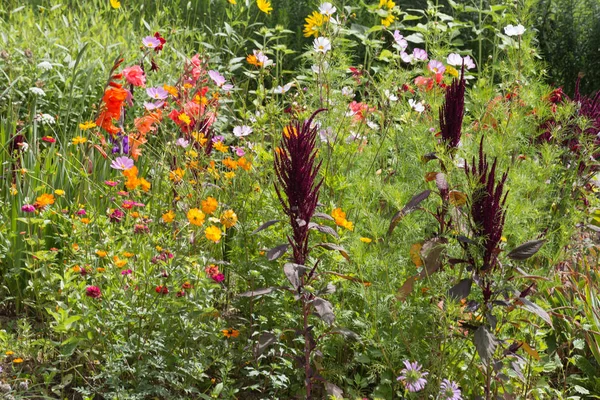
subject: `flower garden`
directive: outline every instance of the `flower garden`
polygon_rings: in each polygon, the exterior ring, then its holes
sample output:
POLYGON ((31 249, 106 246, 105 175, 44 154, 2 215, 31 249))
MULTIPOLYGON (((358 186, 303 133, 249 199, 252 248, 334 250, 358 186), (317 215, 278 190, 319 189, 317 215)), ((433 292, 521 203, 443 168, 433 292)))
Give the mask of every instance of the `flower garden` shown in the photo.
POLYGON ((534 23, 537 9, 534 0, 426 3, 415 9, 390 0, 289 3, 275 0, 214 0, 137 2, 112 0, 7 2, 0 5, 0 399, 584 399, 600 397, 599 162, 600 96, 549 84, 534 23))

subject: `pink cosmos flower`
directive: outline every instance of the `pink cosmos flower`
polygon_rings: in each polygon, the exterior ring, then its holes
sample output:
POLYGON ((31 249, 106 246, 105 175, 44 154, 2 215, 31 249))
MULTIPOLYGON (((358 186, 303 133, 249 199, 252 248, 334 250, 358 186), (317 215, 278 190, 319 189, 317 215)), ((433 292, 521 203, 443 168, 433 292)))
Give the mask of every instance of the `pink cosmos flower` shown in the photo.
POLYGON ((414 59, 420 61, 424 61, 428 60, 428 56, 426 51, 422 49, 416 48, 413 51, 413 55, 414 59))
POLYGON ((208 73, 209 77, 213 80, 216 85, 220 87, 224 84, 226 80, 225 79, 218 71, 214 70, 209 70, 208 73))
POLYGON ((148 96, 156 100, 163 100, 167 98, 168 97, 168 93, 164 88, 159 86, 160 87, 155 87, 147 88, 146 90, 146 94, 147 92, 148 96))
POLYGON ((243 157, 245 154, 245 152, 243 148, 241 147, 233 147, 233 149, 235 153, 238 157, 243 157))
POLYGON ((400 34, 399 30, 395 30, 393 34, 394 40, 396 44, 400 49, 401 52, 404 52, 408 46, 408 44, 405 38, 400 34))
POLYGON ((134 86, 142 87, 145 85, 146 79, 144 72, 139 65, 135 65, 130 67, 126 68, 122 71, 123 75, 128 83, 134 86))
POLYGON ((184 148, 188 147, 189 143, 189 141, 184 138, 178 138, 176 142, 176 145, 181 147, 184 148))
POLYGON ((142 39, 142 41, 144 46, 150 48, 156 48, 161 45, 161 41, 157 38, 153 36, 148 36, 142 39))
POLYGON ((442 74, 444 73, 446 69, 443 63, 437 60, 430 60, 428 64, 428 69, 432 72, 436 74, 442 74))
POLYGON ((111 168, 119 170, 127 170, 133 167, 134 166, 134 162, 133 160, 128 158, 129 157, 117 157, 111 164, 111 168))
POLYGON ((35 212, 35 207, 33 205, 29 204, 26 204, 21 207, 21 211, 29 213, 34 212, 35 212))
POLYGON ((117 186, 117 185, 121 182, 108 180, 104 182, 107 185, 113 187, 117 186))
POLYGON ((159 101, 161 102, 154 102, 156 103, 150 102, 144 102, 144 106, 146 110, 150 111, 163 107, 165 103, 164 101, 159 101))

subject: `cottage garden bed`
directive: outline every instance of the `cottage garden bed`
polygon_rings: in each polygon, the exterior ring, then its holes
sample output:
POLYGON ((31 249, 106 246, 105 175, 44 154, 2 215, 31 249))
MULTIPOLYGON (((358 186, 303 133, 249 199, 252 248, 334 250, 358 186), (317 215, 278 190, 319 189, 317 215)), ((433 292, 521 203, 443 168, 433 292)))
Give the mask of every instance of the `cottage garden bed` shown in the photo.
POLYGON ((0 134, 2 170, 0 236, 0 398, 134 399, 185 398, 288 399, 292 398, 403 399, 577 399, 599 394, 600 322, 598 317, 596 163, 600 114, 599 97, 570 96, 546 84, 531 23, 534 2, 510 2, 478 8, 450 2, 452 8, 430 4, 425 10, 405 10, 393 1, 318 3, 305 18, 302 52, 287 47, 293 33, 276 21, 277 5, 267 0, 227 0, 192 5, 216 17, 210 24, 190 24, 192 3, 180 8, 158 3, 141 7, 114 0, 0 7, 0 134))

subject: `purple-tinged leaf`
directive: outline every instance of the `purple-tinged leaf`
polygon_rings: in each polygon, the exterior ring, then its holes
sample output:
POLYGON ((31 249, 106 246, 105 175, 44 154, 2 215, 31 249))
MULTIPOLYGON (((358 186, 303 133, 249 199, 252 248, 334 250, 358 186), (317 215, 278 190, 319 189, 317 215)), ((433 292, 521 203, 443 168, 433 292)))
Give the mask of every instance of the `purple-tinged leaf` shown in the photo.
POLYGON ((331 235, 337 239, 339 239, 339 236, 337 232, 332 227, 321 225, 311 222, 309 224, 309 229, 313 229, 319 231, 319 232, 331 235))
POLYGON ((279 222, 282 222, 279 220, 271 220, 264 223, 261 225, 251 233, 253 235, 263 230, 268 228, 273 225, 274 225, 279 222))
POLYGON ((344 399, 344 395, 343 390, 334 384, 329 382, 325 382, 325 387, 327 394, 331 397, 336 400, 342 400, 344 399))
POLYGON ((473 281, 469 278, 463 279, 457 284, 451 288, 448 292, 449 297, 459 300, 465 299, 470 295, 471 288, 473 281))
POLYGON ((419 276, 412 276, 408 278, 400 288, 399 287, 397 298, 400 301, 404 301, 412 292, 414 287, 414 283, 415 283, 418 277, 419 276))
POLYGON ((285 274, 288 279, 296 291, 301 285, 301 278, 304 274, 308 268, 308 267, 302 265, 291 263, 286 263, 283 268, 285 274))
POLYGON ((269 261, 272 261, 277 259, 281 257, 286 252, 290 245, 288 244, 284 244, 277 246, 267 251, 266 256, 269 261))
POLYGON ((333 308, 332 304, 328 301, 318 297, 316 297, 312 303, 318 316, 325 322, 330 325, 333 324, 335 317, 333 312, 333 308))
POLYGON ((544 238, 540 240, 530 241, 523 244, 517 247, 510 252, 507 256, 508 257, 514 260, 519 260, 517 261, 525 260, 531 257, 538 252, 546 241, 544 238))
POLYGON ((275 290, 282 289, 279 287, 271 287, 267 288, 263 288, 250 291, 239 294, 238 296, 243 297, 254 297, 269 294, 275 291, 275 290))
POLYGON ((444 173, 437 173, 435 179, 438 190, 443 191, 447 191, 449 188, 449 186, 444 173))
POLYGON ((360 341, 360 336, 356 333, 353 331, 349 329, 341 327, 338 327, 331 331, 332 334, 340 334, 346 337, 347 338, 355 340, 360 341))
POLYGON ((493 334, 484 326, 480 326, 475 332, 474 337, 474 343, 477 351, 483 363, 487 365, 492 358, 496 348, 498 344, 497 340, 493 334))
POLYGON ((394 215, 391 220, 387 235, 390 235, 395 228, 403 217, 415 210, 421 202, 428 198, 432 190, 427 190, 416 195, 407 203, 405 207, 394 215))
POLYGON ((341 246, 331 243, 320 243, 315 246, 322 247, 328 250, 339 251, 342 256, 347 260, 350 261, 349 255, 347 251, 341 246))
POLYGON ((257 342, 254 347, 254 356, 257 357, 263 353, 268 347, 277 341, 277 337, 273 333, 269 332, 263 332, 259 337, 257 342))
POLYGON ((443 259, 443 252, 447 243, 447 239, 440 237, 436 237, 425 242, 422 247, 420 253, 423 260, 424 266, 423 270, 419 274, 419 278, 423 278, 437 271, 441 268, 443 259))
POLYGON ((543 320, 549 325, 553 327, 551 319, 549 314, 542 308, 538 305, 525 298, 517 298, 517 304, 521 303, 521 307, 526 310, 533 313, 538 316, 543 320))
POLYGON ((334 218, 328 214, 320 212, 315 212, 313 216, 319 218, 328 220, 333 221, 334 221, 334 218))
POLYGON ((424 154, 421 158, 421 160, 425 163, 426 163, 432 160, 438 159, 438 158, 435 152, 431 152, 431 153, 424 154))

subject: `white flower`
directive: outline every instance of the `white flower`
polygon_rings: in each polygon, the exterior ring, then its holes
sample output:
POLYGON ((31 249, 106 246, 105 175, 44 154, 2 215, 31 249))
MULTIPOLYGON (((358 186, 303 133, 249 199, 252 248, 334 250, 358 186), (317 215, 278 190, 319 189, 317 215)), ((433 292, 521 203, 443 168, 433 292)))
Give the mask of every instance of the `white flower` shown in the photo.
POLYGON ((400 34, 399 30, 395 30, 393 34, 393 35, 395 42, 395 47, 396 47, 402 52, 404 52, 408 46, 408 44, 404 37, 400 34))
POLYGON ((235 137, 243 137, 247 136, 253 132, 252 128, 248 126, 244 125, 240 126, 238 126, 234 127, 233 132, 235 137))
POLYGON ((334 133, 332 127, 327 127, 329 128, 319 130, 318 135, 319 133, 320 140, 323 142, 329 142, 333 140, 334 138, 334 133))
POLYGON ((55 124, 55 120, 53 116, 49 114, 43 113, 39 113, 35 118, 36 121, 41 123, 45 125, 50 125, 55 124))
POLYGON ((408 54, 405 52, 401 52, 400 56, 403 62, 404 61, 406 63, 412 63, 413 59, 414 61, 414 57, 412 54, 408 54))
POLYGON ((523 25, 520 24, 516 26, 513 26, 512 24, 508 24, 504 29, 505 34, 508 36, 521 36, 526 30, 523 25))
POLYGON ((343 96, 352 98, 355 96, 354 93, 353 89, 349 87, 346 86, 341 89, 341 91, 343 96))
POLYGON ((176 142, 176 145, 181 147, 184 148, 188 147, 189 143, 189 141, 184 138, 178 138, 176 142))
POLYGON ((376 122, 368 120, 367 121, 366 123, 368 127, 374 130, 375 130, 379 129, 379 125, 376 122))
POLYGON ((364 138, 364 136, 362 136, 356 133, 352 132, 351 133, 346 139, 345 141, 348 145, 349 144, 357 140, 360 140, 364 138))
POLYGON ((462 66, 462 63, 463 59, 459 54, 455 53, 450 53, 447 58, 447 62, 449 65, 456 66, 462 66))
POLYGON ((51 63, 47 61, 41 61, 37 66, 38 69, 45 71, 51 70, 53 68, 51 63))
POLYGON ((319 37, 314 40, 313 45, 316 52, 324 54, 331 50, 331 43, 328 38, 324 37, 319 37))
POLYGON ((44 97, 45 95, 45 93, 43 89, 36 87, 31 87, 29 90, 31 93, 41 97, 44 97))
POLYGON ((425 109, 425 108, 422 101, 420 102, 416 102, 415 100, 411 99, 408 100, 408 101, 411 108, 420 113, 422 113, 425 109))
POLYGON ((253 50, 253 53, 256 58, 258 62, 262 63, 261 66, 263 68, 269 67, 269 66, 273 65, 273 61, 268 58, 262 51, 257 50, 253 50))
POLYGON ((319 65, 313 65, 312 64, 311 69, 314 73, 319 74, 323 73, 327 70, 329 66, 328 62, 324 61, 321 66, 319 65))
POLYGON ((466 69, 468 70, 469 69, 475 68, 476 66, 474 62, 471 57, 467 55, 468 56, 463 57, 463 61, 466 69))
POLYGON ((322 3, 319 8, 319 12, 323 15, 331 16, 332 15, 336 12, 336 7, 334 7, 331 3, 328 2, 322 3))
POLYGON ((384 92, 385 96, 391 101, 397 101, 398 99, 398 97, 389 90, 386 89, 384 92))
POLYGON ((273 92, 277 94, 283 94, 289 91, 294 84, 293 83, 289 83, 282 86, 277 86, 277 87, 273 89, 273 92))

